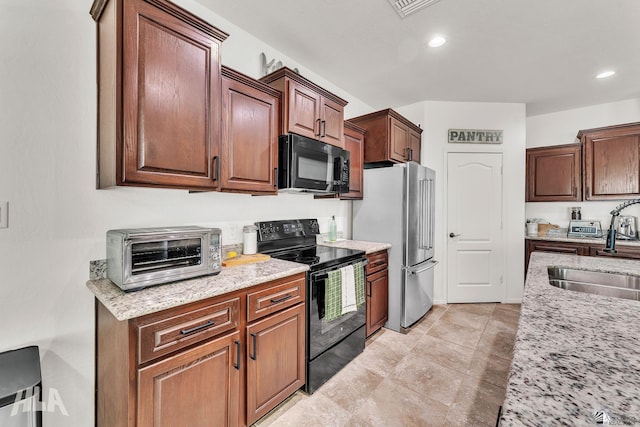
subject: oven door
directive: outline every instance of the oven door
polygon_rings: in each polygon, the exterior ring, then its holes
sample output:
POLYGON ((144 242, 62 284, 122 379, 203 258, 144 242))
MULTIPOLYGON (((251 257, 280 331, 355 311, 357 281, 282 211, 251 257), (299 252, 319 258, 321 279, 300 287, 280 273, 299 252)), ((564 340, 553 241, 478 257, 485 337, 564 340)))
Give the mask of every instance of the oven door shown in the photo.
POLYGON ((279 142, 279 175, 278 184, 279 190, 298 192, 329 193, 337 192, 345 185, 341 183, 344 160, 344 150, 319 141, 293 134, 281 136, 279 142))
MULTIPOLYGON (((361 304, 356 311, 347 313, 331 321, 326 321, 324 316, 325 304, 325 284, 327 277, 327 269, 309 273, 309 284, 308 319, 309 330, 308 339, 308 359, 312 360, 336 344, 342 341, 366 323, 366 303, 361 304)), ((354 261, 330 268, 331 270, 343 267, 355 263, 354 261)))

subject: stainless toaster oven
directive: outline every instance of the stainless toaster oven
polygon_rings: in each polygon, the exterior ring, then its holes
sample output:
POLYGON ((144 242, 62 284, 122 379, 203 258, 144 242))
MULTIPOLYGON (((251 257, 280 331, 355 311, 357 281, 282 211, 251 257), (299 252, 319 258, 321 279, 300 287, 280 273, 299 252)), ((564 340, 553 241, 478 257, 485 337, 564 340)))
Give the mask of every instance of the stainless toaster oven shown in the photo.
POLYGON ((221 230, 216 228, 208 228, 192 226, 157 228, 123 229, 107 231, 107 277, 124 291, 137 290, 146 287, 205 275, 218 274, 221 270, 221 230))

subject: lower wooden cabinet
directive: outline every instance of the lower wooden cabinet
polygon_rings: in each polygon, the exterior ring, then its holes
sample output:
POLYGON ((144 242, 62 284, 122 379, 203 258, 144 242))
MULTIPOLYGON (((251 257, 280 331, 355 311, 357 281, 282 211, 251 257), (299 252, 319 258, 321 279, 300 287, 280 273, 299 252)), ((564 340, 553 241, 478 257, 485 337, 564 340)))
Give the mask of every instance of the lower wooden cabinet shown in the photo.
POLYGON ((305 304, 299 304, 293 307, 255 322, 247 326, 246 340, 247 358, 247 424, 252 424, 305 384, 305 304))
POLYGON ((304 272, 219 296, 127 320, 119 321, 96 299, 96 426, 101 427, 243 426, 253 423, 305 384, 305 310, 306 278, 304 272))
POLYGON ((640 246, 629 246, 621 245, 620 242, 616 242, 616 253, 612 254, 604 251, 605 244, 600 244, 588 242, 583 243, 577 242, 570 242, 543 240, 527 239, 525 242, 525 275, 528 268, 528 264, 531 253, 535 251, 544 252, 570 254, 585 256, 594 256, 611 257, 627 259, 640 259, 640 246))
POLYGON ((366 267, 366 335, 368 337, 381 328, 388 321, 388 255, 386 250, 367 255, 368 263, 366 267))
POLYGON ((240 375, 240 332, 234 332, 138 370, 138 400, 137 427, 181 426, 200 427, 219 426, 237 426, 239 421, 238 414, 240 375))

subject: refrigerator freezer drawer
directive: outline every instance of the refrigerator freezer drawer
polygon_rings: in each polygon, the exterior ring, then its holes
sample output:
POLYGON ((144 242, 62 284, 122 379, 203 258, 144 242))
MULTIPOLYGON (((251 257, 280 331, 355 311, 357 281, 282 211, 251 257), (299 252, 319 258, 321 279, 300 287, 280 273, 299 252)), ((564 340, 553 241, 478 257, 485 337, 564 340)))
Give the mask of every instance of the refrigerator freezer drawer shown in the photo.
POLYGON ((433 305, 434 273, 434 268, 439 262, 432 259, 411 267, 403 267, 403 303, 401 321, 401 327, 406 328, 412 325, 424 316, 433 305))

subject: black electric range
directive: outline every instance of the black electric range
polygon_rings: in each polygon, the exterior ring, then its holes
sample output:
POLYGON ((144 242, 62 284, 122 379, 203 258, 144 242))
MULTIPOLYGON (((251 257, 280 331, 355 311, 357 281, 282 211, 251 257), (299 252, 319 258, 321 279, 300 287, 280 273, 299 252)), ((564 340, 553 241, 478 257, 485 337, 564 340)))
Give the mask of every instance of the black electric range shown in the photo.
POLYGON ((255 223, 258 228, 258 252, 270 255, 271 257, 305 264, 309 265, 312 271, 327 269, 354 260, 360 260, 364 255, 365 251, 329 246, 316 246, 316 237, 319 233, 319 225, 317 219, 300 219, 298 220, 285 220, 262 222, 255 223))
POLYGON ((343 314, 337 318, 327 321, 325 317, 325 284, 330 271, 366 264, 365 251, 316 245, 316 237, 319 233, 318 219, 303 219, 278 221, 258 222, 258 252, 268 254, 275 258, 306 264, 311 268, 307 273, 306 306, 306 382, 304 388, 308 393, 312 393, 364 350, 366 314, 366 304, 361 304, 356 310, 343 314))

